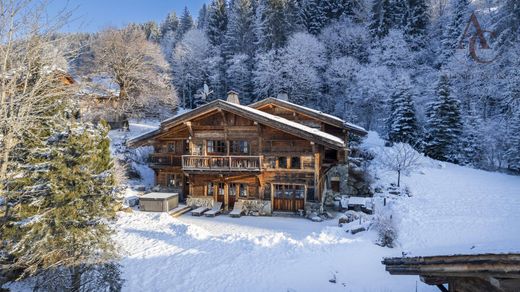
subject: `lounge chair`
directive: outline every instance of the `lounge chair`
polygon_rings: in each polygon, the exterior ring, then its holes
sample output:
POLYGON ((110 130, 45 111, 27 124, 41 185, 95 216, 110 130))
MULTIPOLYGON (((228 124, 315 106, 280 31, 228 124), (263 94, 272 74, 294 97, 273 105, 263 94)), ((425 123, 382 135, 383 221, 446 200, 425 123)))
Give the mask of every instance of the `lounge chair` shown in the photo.
POLYGON ((209 208, 205 207, 200 207, 196 209, 191 212, 191 215, 194 216, 200 216, 205 213, 205 212, 209 210, 209 208))
POLYGON ((244 210, 243 209, 243 203, 241 202, 236 202, 234 205, 234 206, 233 210, 229 213, 230 217, 238 218, 239 217, 243 214, 244 210))
POLYGON ((210 217, 214 217, 219 214, 221 213, 222 203, 223 202, 215 202, 213 205, 212 209, 204 213, 205 216, 210 217))

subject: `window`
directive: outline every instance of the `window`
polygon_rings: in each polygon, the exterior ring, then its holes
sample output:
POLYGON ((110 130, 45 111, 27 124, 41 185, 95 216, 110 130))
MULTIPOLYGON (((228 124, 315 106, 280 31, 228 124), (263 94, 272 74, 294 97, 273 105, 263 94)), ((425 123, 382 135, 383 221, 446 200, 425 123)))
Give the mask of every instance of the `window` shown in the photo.
POLYGON ((301 168, 301 164, 300 157, 292 157, 291 160, 291 169, 299 169, 301 168))
POLYGON ((305 191, 305 187, 302 185, 290 185, 276 184, 275 187, 275 192, 274 194, 276 198, 291 199, 304 199, 305 191))
POLYGON ((226 145, 225 141, 217 140, 208 140, 207 143, 207 152, 210 153, 222 153, 226 152, 226 145))
POLYGON ((287 168, 287 158, 285 157, 278 157, 278 168, 287 168))
POLYGON ((175 143, 169 143, 168 146, 168 152, 173 153, 171 152, 175 152, 175 143))
POLYGON ((214 192, 214 186, 212 182, 211 182, 207 184, 207 196, 213 196, 214 192))
POLYGON ((277 157, 276 159, 276 157, 267 157, 267 162, 269 166, 269 168, 276 168, 277 157))
POLYGON ((237 184, 233 183, 232 183, 230 184, 229 185, 229 196, 236 197, 237 191, 237 184))
POLYGON ((334 193, 335 192, 339 193, 340 191, 340 181, 338 180, 333 180, 330 182, 331 188, 331 189, 334 193))
POLYGON ((182 179, 181 175, 175 174, 166 174, 166 184, 168 188, 179 187, 182 185, 182 179))
POLYGON ((231 148, 230 151, 235 154, 248 154, 249 152, 249 145, 248 141, 231 141, 230 148, 231 148))
POLYGON ((307 191, 307 201, 314 202, 316 200, 315 197, 315 192, 314 188, 308 188, 307 191))
POLYGON ((219 195, 223 196, 225 193, 225 188, 224 190, 225 186, 224 183, 218 183, 218 195, 219 195))
POLYGON ((247 184, 239 184, 239 196, 242 197, 247 197, 248 195, 247 184))

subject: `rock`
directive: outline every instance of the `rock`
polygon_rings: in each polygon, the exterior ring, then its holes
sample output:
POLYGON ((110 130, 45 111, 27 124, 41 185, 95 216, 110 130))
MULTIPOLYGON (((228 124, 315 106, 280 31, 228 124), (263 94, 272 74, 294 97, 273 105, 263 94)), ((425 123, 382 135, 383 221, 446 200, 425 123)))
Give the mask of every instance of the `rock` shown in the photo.
POLYGON ((311 217, 311 220, 314 222, 321 222, 324 220, 320 217, 318 216, 315 216, 311 217))
POLYGON ((343 216, 339 218, 338 221, 339 226, 343 226, 341 225, 346 224, 352 222, 348 220, 350 219, 345 216, 343 216))

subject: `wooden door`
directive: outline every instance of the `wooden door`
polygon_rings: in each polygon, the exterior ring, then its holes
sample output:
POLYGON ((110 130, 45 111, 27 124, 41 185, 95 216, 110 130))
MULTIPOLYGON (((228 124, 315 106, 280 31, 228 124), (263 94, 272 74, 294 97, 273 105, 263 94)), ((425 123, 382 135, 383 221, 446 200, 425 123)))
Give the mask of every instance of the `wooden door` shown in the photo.
POLYGON ((225 204, 225 184, 223 183, 217 183, 215 184, 217 189, 216 190, 217 202, 223 202, 221 203, 225 204))
POLYGON ((303 185, 287 185, 275 184, 274 187, 273 209, 276 211, 291 212, 296 212, 300 209, 304 209, 304 200, 305 190, 303 185))
POLYGON ((237 199, 237 192, 238 194, 237 186, 239 186, 235 183, 232 183, 228 184, 228 209, 231 210, 234 208, 234 205, 237 199))

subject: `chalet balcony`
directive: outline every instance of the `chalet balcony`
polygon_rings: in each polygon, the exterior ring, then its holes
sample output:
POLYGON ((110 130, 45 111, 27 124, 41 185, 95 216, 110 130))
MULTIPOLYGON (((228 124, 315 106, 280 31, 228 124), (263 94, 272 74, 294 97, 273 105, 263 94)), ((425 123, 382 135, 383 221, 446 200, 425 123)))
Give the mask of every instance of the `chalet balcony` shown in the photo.
POLYGON ((262 156, 208 156, 186 155, 182 155, 182 169, 186 171, 261 171, 262 156))
POLYGON ((179 155, 175 155, 166 153, 152 153, 149 158, 151 167, 152 166, 158 167, 165 166, 170 166, 179 167, 182 165, 181 158, 179 155))

